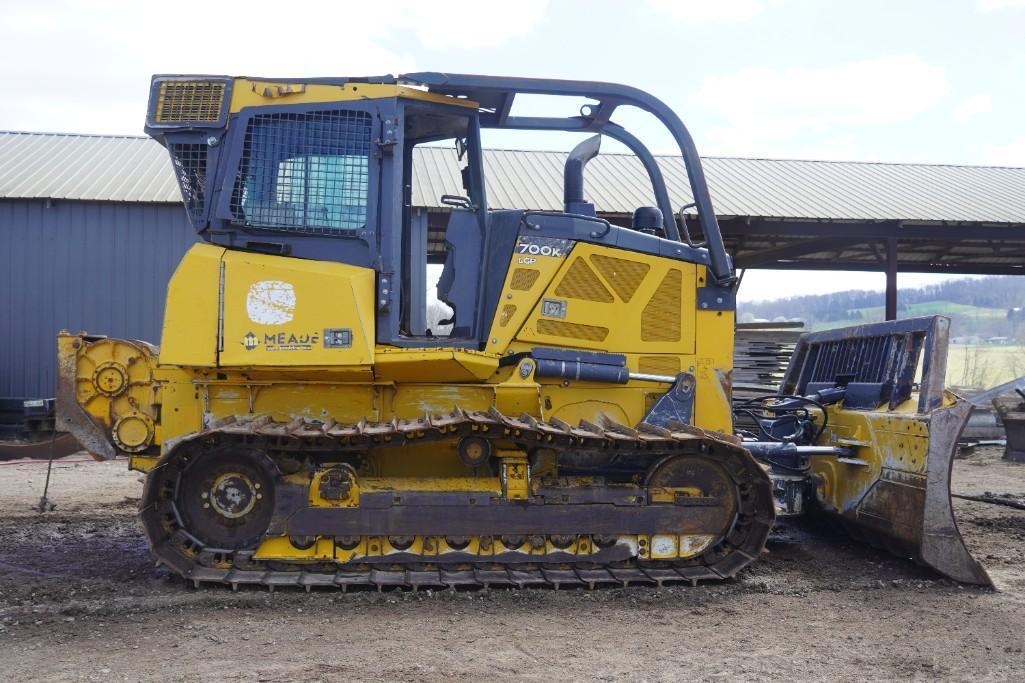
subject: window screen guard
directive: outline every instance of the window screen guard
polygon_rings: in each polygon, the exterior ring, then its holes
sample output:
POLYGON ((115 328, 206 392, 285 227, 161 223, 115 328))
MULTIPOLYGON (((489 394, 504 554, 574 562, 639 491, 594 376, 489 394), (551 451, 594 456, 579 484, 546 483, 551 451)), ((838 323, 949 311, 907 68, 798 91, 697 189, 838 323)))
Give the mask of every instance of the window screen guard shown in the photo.
POLYGON ((208 145, 204 142, 199 143, 170 143, 168 147, 179 184, 185 206, 190 218, 194 224, 201 224, 204 219, 208 145))
POLYGON ((366 226, 370 181, 369 169, 373 118, 369 112, 356 110, 322 110, 301 112, 291 111, 253 115, 247 120, 237 176, 230 201, 230 211, 233 221, 249 227, 328 235, 349 235, 366 226))

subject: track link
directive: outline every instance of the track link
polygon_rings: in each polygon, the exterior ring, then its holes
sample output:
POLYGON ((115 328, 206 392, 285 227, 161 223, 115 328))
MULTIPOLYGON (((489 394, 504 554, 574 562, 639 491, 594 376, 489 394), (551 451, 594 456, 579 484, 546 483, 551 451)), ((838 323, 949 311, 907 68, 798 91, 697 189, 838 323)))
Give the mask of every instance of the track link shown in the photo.
POLYGON ((491 586, 530 587, 658 585, 729 578, 760 555, 775 517, 770 480, 761 465, 731 437, 675 423, 664 428, 643 424, 634 429, 604 418, 597 424, 582 422, 576 427, 555 419, 543 423, 528 415, 512 418, 495 411, 474 412, 457 409, 450 413, 382 423, 276 422, 265 416, 231 417, 212 423, 207 429, 175 440, 148 476, 141 506, 142 520, 157 560, 191 582, 244 586, 323 588, 487 588, 491 586), (737 510, 732 526, 719 542, 697 557, 678 560, 635 560, 605 564, 567 561, 566 556, 549 561, 543 554, 529 564, 503 565, 488 561, 448 564, 442 554, 409 564, 388 563, 387 558, 347 565, 286 563, 253 559, 253 551, 227 551, 206 547, 185 529, 174 501, 179 476, 190 459, 211 448, 235 445, 267 453, 322 454, 360 453, 377 448, 455 439, 471 435, 514 445, 526 451, 541 448, 564 452, 576 449, 605 452, 654 463, 677 454, 711 459, 727 470, 737 489, 737 510))

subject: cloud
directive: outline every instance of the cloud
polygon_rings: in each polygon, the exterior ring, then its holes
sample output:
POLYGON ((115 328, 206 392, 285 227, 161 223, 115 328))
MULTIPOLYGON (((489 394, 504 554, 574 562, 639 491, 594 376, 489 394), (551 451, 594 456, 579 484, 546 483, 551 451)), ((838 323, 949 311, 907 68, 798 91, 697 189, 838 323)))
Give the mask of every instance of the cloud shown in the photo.
POLYGON ((704 108, 720 122, 709 130, 709 140, 718 146, 716 153, 733 153, 737 150, 755 150, 784 141, 797 141, 807 146, 817 139, 849 139, 845 132, 851 128, 877 124, 891 124, 909 120, 930 109, 946 96, 950 88, 943 68, 929 63, 914 55, 895 55, 826 67, 778 69, 763 66, 753 67, 731 74, 706 77, 689 98, 689 106, 704 108))
POLYGON ((12 9, 0 25, 0 44, 10 58, 0 61, 0 77, 9 96, 0 98, 0 128, 110 133, 139 133, 141 129, 151 73, 214 73, 262 76, 360 76, 415 71, 419 66, 414 54, 429 50, 484 49, 515 39, 536 26, 546 14, 546 0, 527 0, 501 7, 461 0, 416 3, 411 0, 378 0, 372 3, 344 3, 319 0, 284 6, 277 0, 252 0, 244 6, 200 0, 179 0, 171 18, 163 5, 125 0, 62 0, 46 6, 12 9))
POLYGON ((960 123, 967 122, 981 114, 992 112, 992 97, 988 94, 972 95, 961 102, 951 115, 954 120, 960 123))
POLYGON ((1025 167, 1025 137, 1003 144, 992 144, 974 145, 972 149, 977 163, 989 165, 1002 166, 1025 167))
POLYGON ((1009 8, 1020 8, 1025 7, 1025 0, 977 0, 977 7, 984 12, 991 12, 997 10, 1009 8))
POLYGON ((422 0, 408 0, 397 3, 396 21, 398 26, 412 30, 419 43, 429 49, 458 49, 465 50, 496 46, 528 33, 542 22, 547 10, 547 0, 520 0, 516 2, 490 3, 477 0, 449 0, 445 2, 426 2, 422 0), (453 22, 453 17, 460 17, 458 22, 453 22))
POLYGON ((656 11, 666 13, 675 22, 691 24, 714 23, 735 23, 748 21, 760 14, 768 4, 778 4, 778 0, 648 0, 648 5, 656 11))

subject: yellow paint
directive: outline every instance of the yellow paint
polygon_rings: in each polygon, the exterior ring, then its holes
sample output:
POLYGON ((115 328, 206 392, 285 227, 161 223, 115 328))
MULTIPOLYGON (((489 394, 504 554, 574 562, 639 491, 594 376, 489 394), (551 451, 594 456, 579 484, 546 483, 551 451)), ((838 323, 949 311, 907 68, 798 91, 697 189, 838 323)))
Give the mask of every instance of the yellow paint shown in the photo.
POLYGON ((377 353, 375 371, 377 377, 384 380, 414 382, 435 382, 442 381, 465 382, 484 381, 493 375, 498 367, 499 356, 494 354, 462 349, 433 349, 429 350, 386 347, 382 347, 377 353))
POLYGON ((129 469, 145 473, 150 471, 156 464, 160 457, 143 455, 131 455, 129 459, 129 469))
MULTIPOLYGON (((301 563, 311 563, 319 561, 332 561, 341 564, 399 553, 410 553, 430 557, 443 556, 452 552, 486 558, 499 553, 514 552, 540 558, 548 554, 577 555, 583 560, 599 550, 592 537, 587 534, 570 537, 568 544, 555 544, 549 536, 542 544, 536 547, 528 541, 520 545, 507 545, 501 537, 469 537, 465 546, 455 547, 443 536, 414 536, 407 548, 399 548, 386 536, 365 536, 358 539, 352 548, 344 548, 331 538, 319 537, 307 548, 298 548, 285 536, 270 537, 261 542, 254 557, 261 560, 284 560, 301 563)), ((705 550, 717 537, 709 535, 683 535, 658 534, 654 535, 625 535, 617 537, 616 542, 633 549, 643 558, 670 559, 692 557, 705 550)))
MULTIPOLYGON (((407 349, 373 345, 373 271, 345 265, 231 251, 199 244, 185 256, 169 286, 162 355, 138 366, 152 375, 132 390, 149 392, 117 410, 92 396, 91 374, 102 359, 92 359, 108 342, 90 342, 76 356, 84 405, 108 427, 141 404, 155 423, 153 440, 159 452, 165 442, 201 430, 208 421, 234 415, 266 414, 278 421, 305 420, 350 423, 446 413, 456 407, 484 411, 495 405, 503 414, 595 422, 605 416, 630 426, 639 422, 667 384, 635 381, 622 385, 534 378, 532 367, 498 366, 499 352, 454 349, 407 349), (250 318, 246 303, 253 284, 266 281, 289 283, 296 299, 287 323, 259 324, 250 318), (308 349, 273 351, 263 348, 267 336, 282 332, 313 335, 330 326, 352 329, 351 349, 326 349, 311 343, 308 349), (223 270, 223 348, 216 366, 218 300, 223 270), (251 332, 259 339, 255 349, 246 349, 240 339, 251 332)), ((732 314, 714 311, 694 311, 694 288, 679 292, 680 343, 654 342, 630 341, 630 327, 672 268, 681 271, 681 281, 703 286, 705 269, 665 259, 631 254, 641 274, 630 293, 605 263, 590 268, 614 300, 604 303, 566 298, 568 320, 589 323, 626 319, 614 328, 622 346, 602 350, 625 350, 629 369, 642 370, 642 364, 694 372, 697 382, 695 413, 697 426, 726 431, 731 428, 729 405, 719 378, 731 368, 732 314), (694 335, 694 320, 698 321, 703 334, 694 335)), ((539 257, 531 264, 513 264, 504 286, 519 310, 507 321, 509 330, 523 322, 514 339, 501 347, 506 354, 527 351, 543 340, 527 328, 539 319, 541 298, 557 297, 560 281, 574 258, 595 264, 617 250, 578 243, 569 259, 539 257), (538 273, 533 277, 514 276, 515 268, 529 265, 538 273)), ((451 445, 427 444, 397 451, 383 448, 373 458, 377 472, 393 476, 456 476, 467 473, 451 445)), ((549 345, 565 346, 562 339, 544 338, 549 345)), ((151 463, 137 459, 140 470, 151 463)))
POLYGON ((474 493, 479 493, 483 496, 498 496, 502 494, 502 486, 500 480, 495 477, 434 477, 430 476, 414 477, 397 477, 384 478, 380 477, 364 477, 360 479, 360 488, 364 493, 387 492, 398 492, 417 491, 421 492, 442 491, 474 493))
POLYGON ((212 367, 217 365, 217 351, 220 263, 226 249, 203 243, 199 243, 190 248, 177 267, 168 285, 161 342, 161 364, 197 367, 212 367))
POLYGON ((365 482, 358 480, 354 470, 347 465, 341 465, 326 463, 323 468, 314 473, 309 483, 309 506, 314 507, 359 507, 361 489, 365 482), (347 495, 334 499, 325 499, 321 494, 320 489, 324 478, 334 469, 340 469, 349 473, 353 480, 347 495))
MULTIPOLYGON (((129 385, 136 398, 119 408, 114 400, 97 399, 98 387, 119 385, 115 371, 95 372, 100 363, 118 357, 118 342, 87 341, 73 334, 61 339, 62 351, 79 377, 82 404, 109 429, 120 418, 144 407, 154 424, 153 446, 131 457, 130 467, 148 472, 170 445, 217 419, 235 415, 268 415, 276 421, 386 422, 394 418, 415 419, 460 409, 484 411, 496 406, 503 414, 595 422, 606 416, 629 426, 638 423, 667 384, 639 380, 619 385, 535 377, 531 359, 499 367, 500 358, 542 345, 624 353, 631 371, 660 374, 693 373, 697 382, 696 425, 710 429, 731 430, 731 418, 723 381, 732 367, 733 313, 695 310, 696 288, 704 285, 704 267, 579 243, 567 258, 538 256, 529 264, 512 259, 485 352, 460 349, 407 349, 374 344, 374 271, 345 265, 238 252, 200 244, 188 252, 169 285, 162 355, 135 350, 143 380, 129 385), (602 342, 564 338, 538 331, 544 298, 566 301, 566 323, 609 329, 602 342), (287 283, 294 298, 283 321, 254 320, 246 303, 254 286, 260 282, 287 283), (265 347, 271 335, 318 334, 318 343, 310 341, 307 348, 272 350, 265 347), (350 349, 325 349, 321 339, 325 328, 348 328, 353 332, 350 349), (591 270, 591 278, 567 291, 562 282, 577 261, 591 270), (661 295, 660 320, 677 321, 678 330, 666 332, 644 317, 661 295), (251 332, 258 342, 247 348, 242 339, 251 332), (590 285, 594 300, 580 299, 590 285)), ((457 440, 415 442, 398 449, 384 442, 356 464, 358 485, 342 500, 324 499, 318 491, 323 472, 292 475, 296 482, 308 483, 310 506, 356 507, 367 492, 389 492, 400 499, 406 491, 479 493, 482 497, 528 500, 534 487, 525 452, 498 450, 498 475, 490 466, 474 468, 460 461, 457 440)), ((364 537, 347 549, 328 536, 313 540, 268 537, 259 546, 256 557, 302 563, 349 562, 406 551, 427 556, 456 552, 486 557, 502 552, 577 554, 583 557, 598 550, 587 535, 507 547, 500 538, 471 538, 467 547, 457 549, 444 538, 418 535, 404 551, 386 537, 364 537)), ((640 558, 668 559, 698 555, 713 541, 712 536, 663 534, 620 537, 640 558)), ((697 495, 689 488, 653 491, 655 502, 670 503, 678 493, 697 495)), ((557 465, 542 453, 535 476, 558 476, 557 465)), ((287 102, 316 93, 279 91, 270 101, 287 102)))
POLYGON ((495 316, 489 333, 486 347, 488 351, 501 355, 507 351, 511 342, 529 315, 533 312, 553 277, 565 261, 565 257, 538 255, 529 255, 514 253, 508 268, 504 285, 499 301, 499 314, 495 316))
POLYGON ((541 300, 535 299, 531 312, 514 338, 529 343, 619 353, 653 353, 692 354, 695 346, 695 265, 649 255, 624 252, 614 248, 578 242, 544 291, 542 298, 565 302, 565 317, 545 316, 541 300), (597 264, 611 257, 648 268, 626 301, 622 293, 624 276, 606 279, 610 272, 597 264), (671 275, 675 279, 667 289, 675 306, 660 312, 650 312, 649 303, 671 275), (658 327, 662 331, 645 342, 638 333, 647 325, 655 328, 654 320, 671 320, 677 324, 658 327))
POLYGON ((236 78, 233 84, 230 106, 230 113, 237 113, 246 107, 291 104, 327 103, 373 99, 402 98, 426 102, 445 104, 475 109, 480 106, 475 102, 436 94, 410 86, 353 82, 341 85, 286 83, 258 79, 236 78))
POLYGON ((382 390, 384 412, 401 418, 410 419, 421 417, 426 413, 443 414, 451 412, 457 404, 464 409, 484 411, 495 404, 498 388, 494 385, 487 384, 467 385, 463 384, 405 383, 392 386, 382 390))
MULTIPOLYGON (((734 329, 734 311, 715 311, 698 309, 695 318, 695 326, 700 331, 695 344, 696 356, 683 365, 684 369, 694 373, 697 381, 695 400, 694 424, 702 428, 733 434, 732 410, 730 399, 731 389, 723 386, 723 381, 728 381, 733 365, 734 329)), ((703 284, 704 270, 703 266, 699 270, 699 287, 703 284)))
POLYGON ((495 455, 499 458, 505 497, 509 500, 526 500, 530 495, 530 483, 528 459, 524 453, 517 451, 500 451, 495 455))
POLYGON ((334 544, 331 539, 320 538, 311 546, 305 549, 294 546, 286 536, 277 536, 268 538, 261 542, 254 556, 256 559, 269 560, 284 560, 304 562, 312 562, 318 560, 329 560, 343 559, 336 556, 334 544))
POLYGON ((913 395, 893 412, 884 408, 876 411, 846 410, 840 405, 828 406, 829 426, 820 441, 821 445, 856 446, 856 459, 865 465, 839 463, 833 456, 812 456, 812 471, 818 482, 816 496, 826 509, 836 512, 845 512, 856 508, 876 482, 883 476, 894 476, 918 483, 924 488, 929 446, 929 416, 916 414, 918 395, 913 395))
POLYGON ((228 250, 223 256, 223 338, 219 364, 223 366, 294 366, 299 365, 368 366, 374 363, 374 302, 375 272, 371 269, 335 263, 303 260, 228 250), (327 348, 326 329, 346 329, 351 337, 349 348, 327 348))

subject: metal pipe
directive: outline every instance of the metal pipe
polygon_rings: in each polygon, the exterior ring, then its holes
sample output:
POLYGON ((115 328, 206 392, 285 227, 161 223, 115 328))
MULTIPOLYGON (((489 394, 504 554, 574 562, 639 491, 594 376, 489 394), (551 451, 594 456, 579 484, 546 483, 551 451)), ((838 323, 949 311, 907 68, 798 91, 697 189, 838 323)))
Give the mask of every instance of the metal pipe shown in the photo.
MULTIPOLYGON (((564 210, 568 213, 581 213, 585 202, 584 189, 584 168, 589 161, 599 154, 601 135, 596 135, 586 139, 574 147, 571 151, 566 161, 564 171, 564 210)), ((593 215, 593 210, 589 213, 593 215)))
POLYGON ((767 441, 744 441, 740 444, 747 449, 778 449, 783 448, 792 453, 797 453, 807 455, 834 455, 842 457, 847 457, 853 454, 853 448, 846 446, 830 446, 808 445, 799 445, 783 442, 767 441))
POLYGON ((636 373, 630 372, 627 377, 631 380, 658 382, 671 384, 676 382, 677 376, 662 375, 646 373, 636 373))

